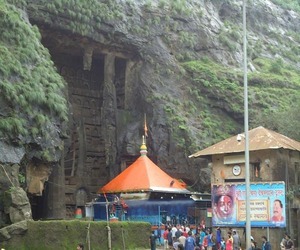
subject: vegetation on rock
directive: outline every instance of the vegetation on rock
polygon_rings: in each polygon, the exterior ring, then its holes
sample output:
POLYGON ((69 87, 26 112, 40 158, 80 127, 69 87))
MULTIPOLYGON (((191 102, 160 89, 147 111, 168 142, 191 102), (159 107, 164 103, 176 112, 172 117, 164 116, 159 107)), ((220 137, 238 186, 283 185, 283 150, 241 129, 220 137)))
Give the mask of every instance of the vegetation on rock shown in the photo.
POLYGON ((287 0, 289 1, 283 0, 272 0, 273 3, 274 1, 274 3, 287 9, 295 11, 300 12, 300 4, 299 0, 287 0))
MULTIPOLYGON (((296 139, 291 132, 295 126, 298 127, 297 122, 289 119, 292 123, 284 128, 281 124, 281 121, 287 120, 288 114, 293 113, 300 97, 299 85, 300 79, 300 71, 292 66, 285 63, 280 59, 276 60, 272 60, 260 58, 252 61, 258 70, 249 73, 249 102, 250 126, 253 127, 261 125, 290 135, 296 139), (273 123, 269 123, 272 117, 273 123)), ((207 59, 202 59, 204 60, 187 62, 183 64, 194 84, 194 88, 190 90, 194 97, 195 103, 199 100, 203 103, 202 97, 204 92, 206 97, 215 101, 214 106, 223 109, 224 113, 228 113, 233 120, 238 123, 242 123, 243 113, 243 81, 242 72, 234 68, 224 67, 207 59)), ((222 135, 222 130, 220 125, 220 135, 222 135)))
MULTIPOLYGON (((162 104, 168 131, 178 150, 187 155, 238 132, 243 132, 243 73, 241 69, 242 46, 241 9, 238 1, 215 1, 212 6, 220 9, 216 18, 210 16, 210 6, 206 9, 203 3, 195 1, 174 0, 138 1, 129 0, 120 2, 113 0, 106 1, 44 0, 12 0, 9 5, 5 0, 0 0, 1 30, 0 44, 1 82, 1 102, 6 104, 1 111, 0 133, 2 137, 23 143, 27 142, 48 141, 52 136, 53 127, 60 131, 60 126, 67 118, 67 104, 64 91, 65 83, 57 73, 48 52, 41 44, 39 31, 35 26, 31 26, 16 8, 12 4, 28 11, 30 19, 51 29, 87 38, 103 47, 113 49, 130 47, 143 63, 142 68, 150 68, 155 76, 140 82, 142 90, 149 86, 150 79, 158 84, 147 93, 143 106, 155 108, 153 100, 157 101, 157 107, 162 104), (226 15, 226 11, 232 11, 237 15, 226 15)), ((277 29, 261 22, 257 23, 248 24, 249 86, 249 97, 250 127, 261 125, 300 140, 298 107, 299 103, 299 81, 300 37, 296 29, 277 29)), ((299 11, 299 1, 272 1, 288 9, 299 11)), ((41 158, 51 159, 51 145, 42 152, 41 158)), ((249 6, 257 9, 253 1, 249 1, 249 6)))
MULTIPOLYGON (((23 144, 27 142, 33 142, 37 140, 48 140, 53 137, 53 131, 52 127, 56 127, 57 132, 61 130, 61 123, 67 120, 67 102, 65 96, 65 82, 57 72, 48 52, 41 43, 41 36, 37 27, 30 25, 22 14, 19 9, 3 0, 0 0, 0 29, 1 33, 0 42, 0 62, 1 66, 0 71, 1 108, 0 135, 2 139, 23 144)), ((47 150, 51 150, 51 146, 48 148, 44 148, 44 155, 47 150)), ((17 1, 19 5, 24 1, 17 1)))

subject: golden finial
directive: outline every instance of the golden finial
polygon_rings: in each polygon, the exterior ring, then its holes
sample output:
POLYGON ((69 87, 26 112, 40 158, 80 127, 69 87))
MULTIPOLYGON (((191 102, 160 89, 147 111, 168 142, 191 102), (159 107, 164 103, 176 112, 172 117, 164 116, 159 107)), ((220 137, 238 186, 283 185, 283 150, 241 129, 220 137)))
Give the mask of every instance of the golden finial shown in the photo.
POLYGON ((140 148, 140 151, 141 155, 146 155, 147 153, 147 147, 145 141, 145 137, 143 134, 142 139, 142 144, 140 148))

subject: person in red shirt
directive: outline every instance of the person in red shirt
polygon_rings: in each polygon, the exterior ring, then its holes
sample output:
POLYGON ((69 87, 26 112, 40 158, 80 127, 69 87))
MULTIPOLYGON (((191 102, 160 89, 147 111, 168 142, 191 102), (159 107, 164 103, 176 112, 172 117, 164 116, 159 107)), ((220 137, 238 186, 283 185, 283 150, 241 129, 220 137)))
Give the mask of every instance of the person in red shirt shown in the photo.
POLYGON ((187 238, 188 237, 188 233, 186 229, 186 227, 184 227, 182 234, 184 236, 187 238))
POLYGON ((168 249, 168 236, 169 230, 167 226, 165 226, 165 229, 163 234, 164 246, 164 250, 168 249))
POLYGON ((233 250, 233 240, 231 232, 228 232, 228 239, 226 241, 226 248, 224 249, 229 250, 233 250))

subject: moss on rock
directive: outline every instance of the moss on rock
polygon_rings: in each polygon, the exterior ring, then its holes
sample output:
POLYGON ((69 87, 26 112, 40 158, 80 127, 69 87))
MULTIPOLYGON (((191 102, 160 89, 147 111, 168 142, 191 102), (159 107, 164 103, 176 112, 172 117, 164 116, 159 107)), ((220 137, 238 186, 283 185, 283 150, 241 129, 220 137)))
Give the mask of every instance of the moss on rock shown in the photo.
MULTIPOLYGON (((58 74, 54 65, 51 60, 49 52, 41 43, 41 36, 36 26, 32 26, 27 20, 22 11, 6 1, 0 0, 0 30, 1 34, 0 39, 0 86, 3 115, 0 121, 0 137, 21 143, 32 141, 37 137, 44 139, 50 138, 49 131, 49 126, 56 126, 60 131, 60 124, 67 120, 67 113, 68 109, 65 94, 65 83, 62 77, 58 74)), ((13 1, 19 6, 25 6, 24 1, 13 1)))

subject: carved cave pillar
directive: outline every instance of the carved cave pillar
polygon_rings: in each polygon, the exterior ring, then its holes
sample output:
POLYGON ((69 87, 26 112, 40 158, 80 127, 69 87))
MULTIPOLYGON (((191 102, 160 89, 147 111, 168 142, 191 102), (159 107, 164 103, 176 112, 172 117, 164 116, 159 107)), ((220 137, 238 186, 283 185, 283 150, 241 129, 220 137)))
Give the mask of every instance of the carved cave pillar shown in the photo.
POLYGON ((47 218, 61 219, 66 217, 65 196, 65 188, 64 181, 65 183, 64 167, 60 164, 58 163, 52 166, 52 172, 49 179, 48 191, 47 193, 48 197, 47 202, 48 209, 47 210, 47 218))
POLYGON ((116 142, 116 126, 117 108, 116 91, 114 83, 115 73, 115 57, 112 53, 105 56, 104 73, 104 80, 103 99, 103 103, 101 111, 101 120, 103 124, 102 128, 102 132, 105 145, 105 151, 106 165, 109 169, 109 178, 114 176, 115 172, 114 167, 116 164, 117 147, 116 142))

